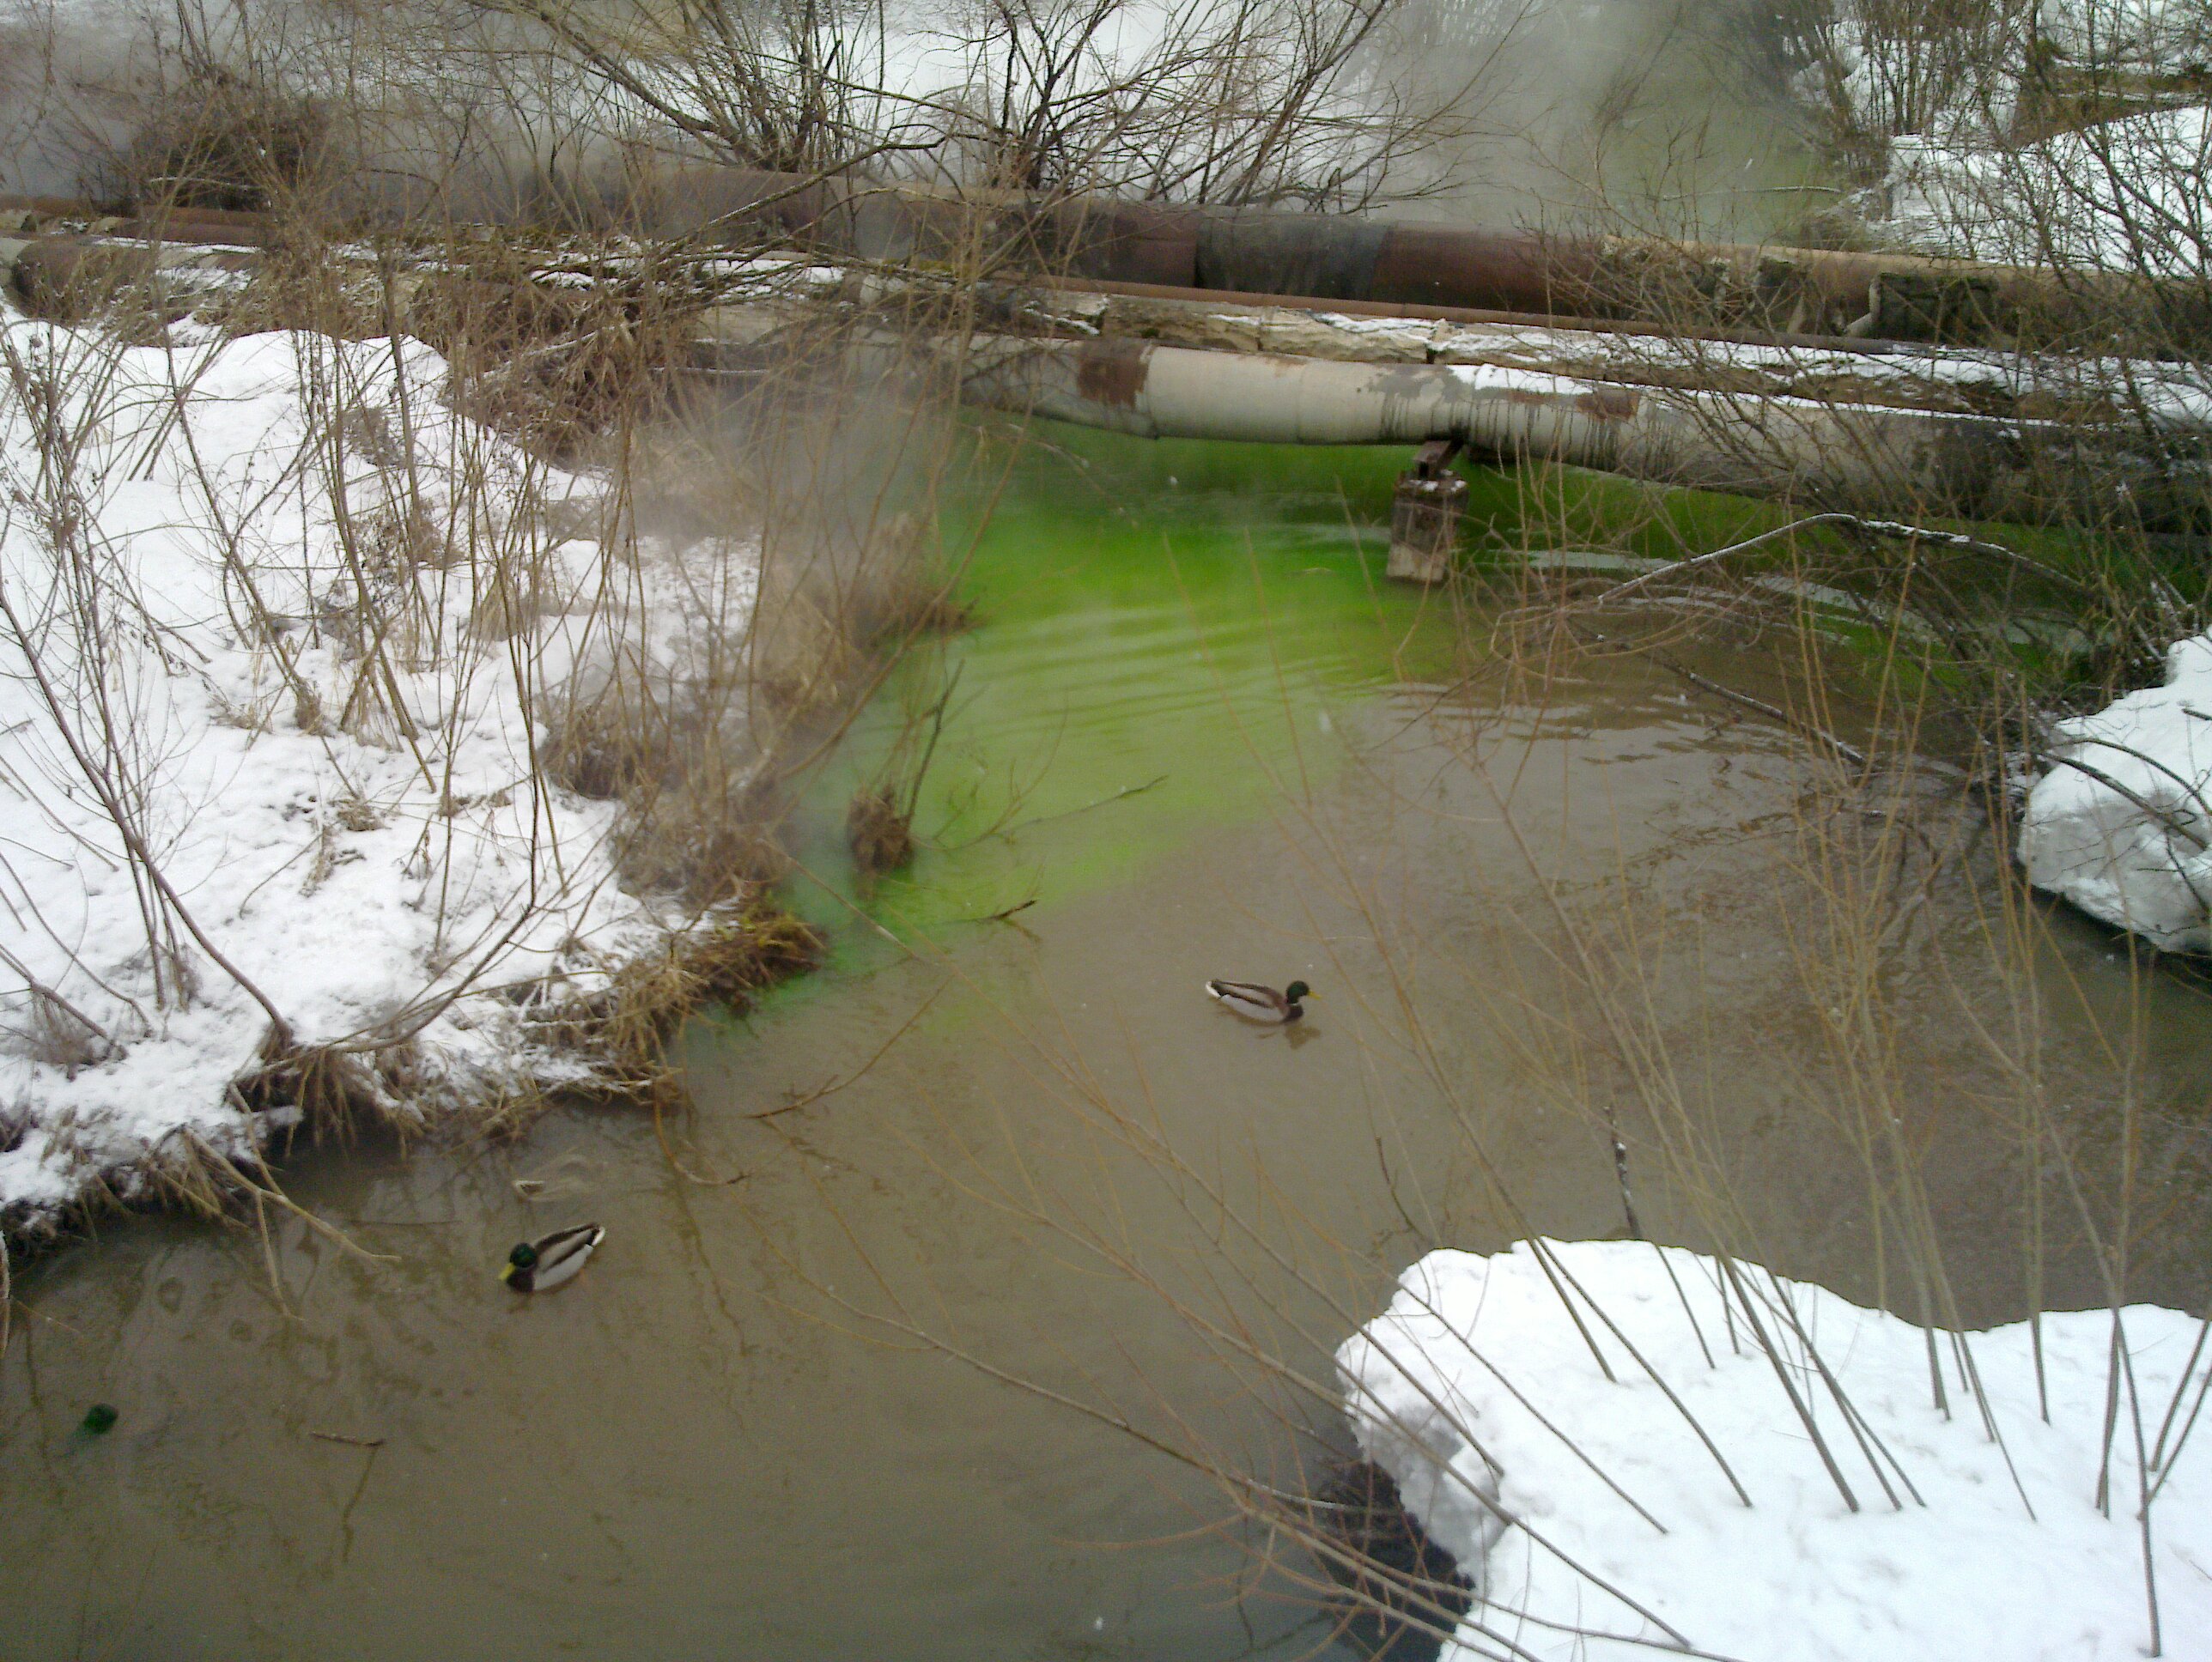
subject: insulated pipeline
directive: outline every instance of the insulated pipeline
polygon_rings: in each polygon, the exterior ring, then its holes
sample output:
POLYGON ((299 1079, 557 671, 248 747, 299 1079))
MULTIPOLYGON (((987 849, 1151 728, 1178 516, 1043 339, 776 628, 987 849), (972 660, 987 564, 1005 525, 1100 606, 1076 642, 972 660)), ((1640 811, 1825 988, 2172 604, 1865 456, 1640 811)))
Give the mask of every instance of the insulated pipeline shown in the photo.
POLYGON ((963 396, 973 403, 1144 436, 1297 444, 1412 444, 1450 438, 1500 458, 1549 460, 1674 485, 1689 485, 1863 512, 2042 522, 2119 503, 2149 528, 2186 527, 2206 486, 2203 458, 2177 475, 2171 458, 2146 458, 2106 443, 2090 454, 2079 431, 2065 427, 1944 412, 1613 385, 1491 366, 1356 362, 1192 349, 1133 340, 1038 341, 996 337, 975 343, 963 377, 963 396))

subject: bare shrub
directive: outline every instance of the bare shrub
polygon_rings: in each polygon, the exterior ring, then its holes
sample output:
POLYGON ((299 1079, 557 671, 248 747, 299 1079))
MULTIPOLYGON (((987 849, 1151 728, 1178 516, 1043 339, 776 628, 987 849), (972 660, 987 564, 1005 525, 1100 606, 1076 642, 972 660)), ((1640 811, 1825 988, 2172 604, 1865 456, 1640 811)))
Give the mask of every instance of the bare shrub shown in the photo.
POLYGON ((1419 22, 1399 0, 1279 0, 1155 14, 1121 0, 1065 6, 1018 3, 895 20, 799 0, 763 8, 714 3, 677 16, 642 5, 607 9, 555 0, 503 0, 502 10, 538 27, 552 46, 669 146, 744 167, 816 177, 849 168, 936 179, 964 190, 1014 190, 1057 200, 1090 191, 1150 199, 1344 207, 1447 188, 1454 145, 1477 121, 1485 77, 1522 15, 1512 4, 1483 9, 1466 72, 1437 80, 1405 73, 1418 59, 1419 22))
POLYGON ((33 987, 30 993, 30 1027, 17 1035, 33 1061, 61 1069, 71 1077, 80 1068, 94 1065, 114 1054, 114 1046, 101 1029, 46 989, 33 987))
POLYGON ((157 92, 152 110, 118 155, 94 165, 86 181, 88 194, 131 213, 195 208, 240 211, 264 210, 319 188, 331 165, 329 120, 320 104, 304 95, 263 84, 222 64, 190 61, 183 82, 157 92))

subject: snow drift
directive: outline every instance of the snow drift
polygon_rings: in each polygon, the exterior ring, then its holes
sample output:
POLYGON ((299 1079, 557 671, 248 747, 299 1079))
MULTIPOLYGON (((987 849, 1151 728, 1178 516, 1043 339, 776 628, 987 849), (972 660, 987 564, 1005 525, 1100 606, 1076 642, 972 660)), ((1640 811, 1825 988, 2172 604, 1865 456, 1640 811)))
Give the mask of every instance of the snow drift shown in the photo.
POLYGON ((1743 1265, 1731 1299, 1716 1259, 1642 1243, 1544 1243, 1563 1292, 1527 1242, 1494 1258, 1437 1251, 1407 1270, 1389 1309, 1342 1346, 1337 1357, 1348 1410, 1366 1454, 1390 1471, 1426 1532, 1475 1576, 1480 1592, 1451 1654, 1539 1658, 1631 1656, 1669 1644, 1662 1621, 1701 1653, 1796 1662, 1892 1662, 1899 1658, 2108 1659, 2147 1654, 2150 1633, 2139 1513, 2146 1486, 2156 1492, 2148 1536, 2166 1657, 2212 1658, 2212 1460, 2181 1440, 2204 1380, 2197 1320, 2154 1307, 2044 1316, 2040 1327, 2050 1414, 2042 1415, 2029 1325, 1934 1338, 1949 1411, 1931 1401, 1929 1335, 1912 1324, 1743 1265), (2117 1434, 2106 1459, 2102 1442, 2116 1337, 2129 1365, 2118 1375, 2117 1434), (1746 1505, 1691 1422, 1707 1433, 1750 1497, 1746 1505), (1990 1435, 1964 1370, 1969 1361, 1985 1392, 1990 1435), (1809 1416, 1837 1465, 1831 1477, 1804 1417, 1809 1416))
POLYGON ((2212 952, 2212 634, 2182 640, 2170 650, 2166 685, 2127 695, 2095 714, 2057 723, 2048 746, 2054 764, 2031 790, 2023 815, 2019 853, 2030 881, 2111 924, 2137 932, 2166 951, 2212 952))

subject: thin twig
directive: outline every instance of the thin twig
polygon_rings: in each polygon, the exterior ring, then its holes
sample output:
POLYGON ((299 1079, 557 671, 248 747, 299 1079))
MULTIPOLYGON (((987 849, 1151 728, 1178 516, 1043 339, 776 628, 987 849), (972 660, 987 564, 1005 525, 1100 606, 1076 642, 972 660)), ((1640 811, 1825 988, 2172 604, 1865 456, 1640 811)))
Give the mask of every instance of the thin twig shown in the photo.
POLYGON ((911 1015, 885 1040, 861 1066, 847 1075, 832 1080, 811 1092, 774 1108, 755 1112, 746 1117, 758 1121, 773 1119, 800 1110, 852 1084, 866 1074, 921 1019, 951 982, 941 982, 911 1015))

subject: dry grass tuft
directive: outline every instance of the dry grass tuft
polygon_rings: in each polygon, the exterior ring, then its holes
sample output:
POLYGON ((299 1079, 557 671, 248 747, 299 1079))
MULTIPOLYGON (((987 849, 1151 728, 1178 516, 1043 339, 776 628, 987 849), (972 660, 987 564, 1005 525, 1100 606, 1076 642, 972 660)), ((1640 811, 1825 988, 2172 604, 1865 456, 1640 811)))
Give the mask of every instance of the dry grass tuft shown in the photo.
MULTIPOLYGON (((330 257, 325 237, 314 223, 289 217, 276 221, 283 232, 261 251, 246 282, 198 299, 194 315, 237 337, 277 331, 302 330, 347 342, 380 337, 404 325, 408 298, 416 286, 411 274, 386 271, 330 257)), ((349 437, 371 438, 365 428, 349 437)))
POLYGON ((592 701, 569 701, 546 719, 546 736, 536 748, 536 761, 544 776, 580 796, 596 801, 617 801, 630 796, 658 776, 668 756, 665 715, 641 698, 622 696, 617 690, 592 701))
MULTIPOLYGON (((43 987, 30 988, 31 1020, 28 1028, 18 1035, 27 1054, 40 1063, 64 1069, 72 1077, 79 1068, 95 1066, 115 1054, 115 1048, 105 1034, 43 987)), ((15 1144, 5 1140, 5 1125, 0 1125, 0 1153, 15 1144)))
POLYGON ((979 618, 973 606, 954 597, 950 585, 940 585, 917 569, 889 582, 872 609, 868 640, 878 648, 895 648, 926 638, 939 638, 959 634, 975 627, 979 618))
POLYGON ((915 850, 910 815, 902 809, 889 789, 871 786, 856 792, 850 804, 846 823, 847 842, 858 868, 864 875, 875 875, 903 868, 910 862, 915 850))
POLYGON ((713 792, 680 788, 659 794, 640 814, 624 846, 623 864, 627 879, 643 891, 677 894, 693 905, 704 906, 781 881, 791 870, 791 858, 779 838, 781 818, 770 789, 741 791, 733 803, 713 792))
POLYGON ((659 1101, 673 1089, 673 1077, 664 1058, 666 1041, 685 1017, 710 1003, 721 1003, 741 1010, 759 991, 782 978, 811 968, 818 961, 824 943, 817 931, 757 894, 736 907, 714 913, 692 930, 669 938, 659 952, 639 958, 618 971, 606 991, 561 1010, 545 1024, 549 1036, 588 1057, 609 1095, 659 1101))
POLYGON ((938 541, 921 516, 902 510, 887 517, 873 536, 875 556, 866 587, 853 597, 854 636, 873 651, 896 651, 924 639, 950 636, 974 628, 978 620, 974 608, 956 597, 957 579, 933 571, 927 553, 938 541))
POLYGON ((300 1125, 318 1140, 327 1134, 347 1138, 368 1125, 410 1131, 420 1125, 420 1114, 407 1105, 407 1094, 420 1069, 414 1045, 404 1040, 366 1051, 332 1046, 296 1046, 271 1038, 256 1067, 235 1083, 237 1104, 250 1113, 296 1108, 300 1125))
POLYGON ((408 307, 408 327, 448 357, 459 376, 461 408, 472 417, 524 440, 550 455, 573 458, 595 438, 647 418, 667 403, 667 370, 687 361, 696 307, 653 270, 596 274, 586 287, 559 286, 536 279, 535 264, 520 249, 487 241, 456 249, 467 270, 436 277, 416 288, 408 307))

